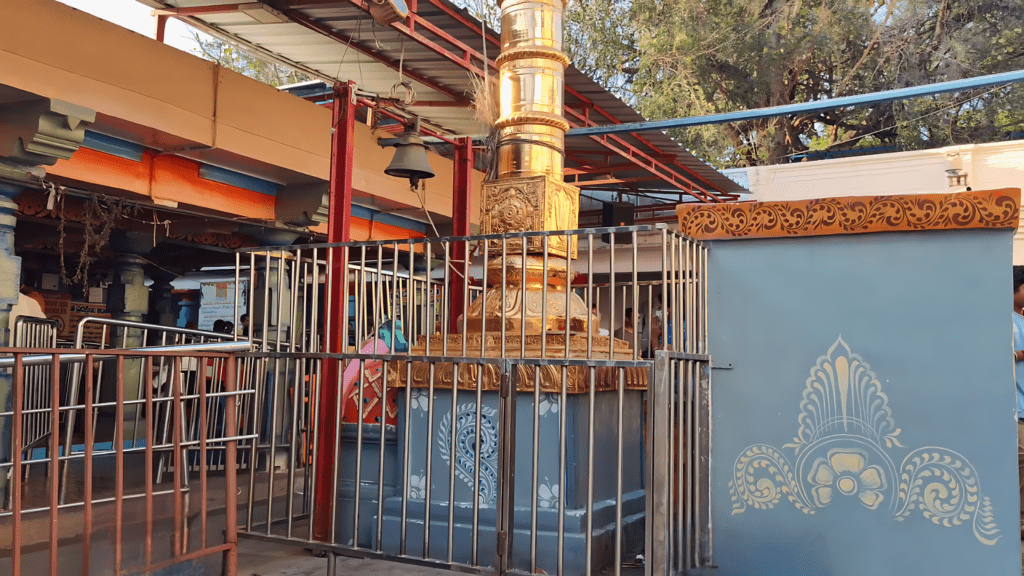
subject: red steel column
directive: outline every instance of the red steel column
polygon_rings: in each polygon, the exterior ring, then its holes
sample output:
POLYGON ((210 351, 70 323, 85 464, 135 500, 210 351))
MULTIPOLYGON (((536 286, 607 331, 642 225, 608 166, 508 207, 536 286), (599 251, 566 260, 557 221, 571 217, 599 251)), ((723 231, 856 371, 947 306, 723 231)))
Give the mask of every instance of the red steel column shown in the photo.
MULTIPOLYGON (((354 151, 354 114, 356 106, 355 82, 334 84, 334 93, 332 148, 329 199, 328 242, 346 242, 350 240, 353 157, 354 151)), ((319 385, 318 420, 316 467, 316 494, 314 512, 314 539, 329 542, 336 494, 333 484, 333 474, 338 448, 335 444, 335 431, 337 426, 338 376, 341 370, 341 361, 325 360, 319 385)), ((342 327, 346 322, 347 302, 343 302, 343 287, 347 280, 347 249, 334 248, 327 285, 331 306, 324 336, 324 351, 331 353, 343 352, 342 327)))
POLYGON ((351 224, 352 173, 354 146, 354 130, 356 101, 355 82, 335 83, 334 90, 333 125, 330 188, 328 235, 328 242, 348 242, 351 224))
MULTIPOLYGON (((454 165, 453 210, 453 236, 470 236, 471 193, 473 162, 474 158, 471 138, 459 138, 455 146, 454 165)), ((449 333, 455 333, 462 327, 457 318, 465 312, 465 284, 467 279, 462 277, 465 267, 463 262, 467 256, 467 242, 457 242, 452 247, 452 261, 455 268, 451 273, 452 283, 449 333)))

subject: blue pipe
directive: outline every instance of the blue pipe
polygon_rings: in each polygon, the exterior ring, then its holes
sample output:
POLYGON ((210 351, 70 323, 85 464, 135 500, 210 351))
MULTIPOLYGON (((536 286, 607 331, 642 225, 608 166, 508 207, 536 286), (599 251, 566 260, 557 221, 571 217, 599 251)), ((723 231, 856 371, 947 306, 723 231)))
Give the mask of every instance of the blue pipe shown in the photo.
POLYGON ((962 91, 1001 85, 1024 81, 1024 70, 1015 71, 912 87, 803 103, 710 115, 664 120, 617 124, 572 129, 567 132, 566 136, 599 136, 611 134, 630 133, 717 124, 799 114, 822 112, 841 108, 863 106, 930 95, 962 91))

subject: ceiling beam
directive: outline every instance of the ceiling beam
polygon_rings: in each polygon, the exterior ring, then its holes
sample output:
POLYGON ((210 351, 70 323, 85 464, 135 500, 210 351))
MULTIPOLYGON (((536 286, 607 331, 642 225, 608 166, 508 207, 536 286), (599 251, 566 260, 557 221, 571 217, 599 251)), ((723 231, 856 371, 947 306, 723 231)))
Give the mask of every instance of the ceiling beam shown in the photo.
MULTIPOLYGON (((298 11, 286 8, 281 11, 291 20, 312 31, 351 47, 358 52, 375 60, 397 71, 400 67, 399 63, 374 51, 347 35, 313 19, 298 11)), ((465 96, 457 93, 451 89, 447 88, 416 72, 402 66, 403 74, 414 80, 431 88, 458 102, 469 103, 465 96)))

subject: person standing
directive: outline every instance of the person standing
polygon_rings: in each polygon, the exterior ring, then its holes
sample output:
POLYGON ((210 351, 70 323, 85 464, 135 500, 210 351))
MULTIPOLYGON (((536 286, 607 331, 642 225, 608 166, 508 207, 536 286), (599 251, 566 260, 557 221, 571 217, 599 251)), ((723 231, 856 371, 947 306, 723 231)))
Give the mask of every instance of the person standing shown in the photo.
POLYGON ((1014 369, 1016 389, 1016 406, 1017 424, 1019 485, 1021 501, 1021 529, 1024 534, 1024 317, 1022 313, 1024 309, 1024 266, 1013 266, 1013 335, 1014 369))

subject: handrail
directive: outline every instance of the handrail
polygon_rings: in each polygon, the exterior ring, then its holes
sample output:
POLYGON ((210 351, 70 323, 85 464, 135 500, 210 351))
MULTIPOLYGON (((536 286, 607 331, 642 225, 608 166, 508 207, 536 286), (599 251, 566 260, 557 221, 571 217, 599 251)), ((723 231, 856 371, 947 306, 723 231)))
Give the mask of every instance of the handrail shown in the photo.
MULTIPOLYGON (((59 364, 85 362, 87 356, 91 356, 96 360, 103 360, 112 359, 118 356, 140 356, 153 353, 202 352, 221 354, 251 351, 252 343, 248 340, 152 347, 125 349, 119 349, 116 353, 90 354, 79 353, 59 354, 59 364)), ((51 363, 55 354, 35 354, 22 357, 22 366, 43 365, 51 363)), ((10 357, 0 358, 0 369, 15 367, 15 357, 10 357)))
POLYGON ((211 332, 171 326, 167 326, 124 320, 92 316, 87 316, 80 319, 77 325, 75 347, 80 349, 83 345, 84 333, 83 328, 85 324, 92 322, 98 324, 140 329, 141 330, 155 330, 172 333, 222 339, 234 338, 234 335, 217 332, 211 332))

